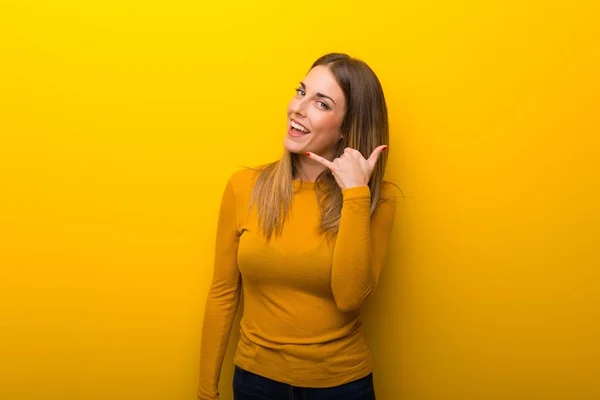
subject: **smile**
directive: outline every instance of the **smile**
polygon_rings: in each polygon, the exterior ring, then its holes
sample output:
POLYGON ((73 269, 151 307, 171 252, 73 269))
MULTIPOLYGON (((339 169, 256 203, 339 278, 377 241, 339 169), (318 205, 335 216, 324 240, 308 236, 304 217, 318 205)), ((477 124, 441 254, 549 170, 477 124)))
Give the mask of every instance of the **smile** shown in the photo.
POLYGON ((291 127, 296 130, 307 134, 311 132, 305 127, 294 120, 291 120, 291 127))

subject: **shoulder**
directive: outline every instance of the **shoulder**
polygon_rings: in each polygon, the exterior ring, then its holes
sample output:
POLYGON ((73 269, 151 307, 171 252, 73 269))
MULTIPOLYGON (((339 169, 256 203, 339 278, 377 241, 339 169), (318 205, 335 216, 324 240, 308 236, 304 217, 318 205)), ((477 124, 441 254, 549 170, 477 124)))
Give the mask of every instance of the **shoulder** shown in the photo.
POLYGON ((396 220, 397 208, 401 194, 401 190, 393 183, 389 181, 383 181, 381 187, 379 197, 375 208, 371 216, 371 223, 374 228, 373 232, 378 235, 381 234, 388 235, 396 220))
POLYGON ((250 167, 243 167, 239 169, 232 173, 228 180, 228 184, 231 188, 236 196, 241 198, 250 196, 255 184, 258 177, 265 166, 261 165, 262 166, 250 167))
POLYGON ((236 188, 242 188, 248 186, 250 186, 254 183, 260 172, 260 167, 245 167, 235 171, 230 177, 229 180, 230 184, 236 188))
POLYGON ((382 183, 380 197, 381 200, 391 200, 398 201, 401 195, 401 191, 397 185, 390 181, 384 180, 382 183))
POLYGON ((393 183, 389 181, 383 181, 382 184, 380 193, 375 210, 376 215, 385 219, 393 219, 396 212, 397 205, 399 202, 401 195, 401 191, 398 186, 393 183))

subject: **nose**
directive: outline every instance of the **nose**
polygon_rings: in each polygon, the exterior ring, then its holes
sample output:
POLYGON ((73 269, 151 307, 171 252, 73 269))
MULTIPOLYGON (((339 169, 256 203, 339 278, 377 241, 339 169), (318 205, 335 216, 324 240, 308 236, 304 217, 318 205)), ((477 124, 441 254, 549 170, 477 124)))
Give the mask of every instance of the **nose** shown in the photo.
POLYGON ((291 107, 290 107, 292 112, 300 116, 304 117, 306 113, 306 108, 307 100, 305 96, 304 98, 298 99, 294 99, 292 102, 291 107))

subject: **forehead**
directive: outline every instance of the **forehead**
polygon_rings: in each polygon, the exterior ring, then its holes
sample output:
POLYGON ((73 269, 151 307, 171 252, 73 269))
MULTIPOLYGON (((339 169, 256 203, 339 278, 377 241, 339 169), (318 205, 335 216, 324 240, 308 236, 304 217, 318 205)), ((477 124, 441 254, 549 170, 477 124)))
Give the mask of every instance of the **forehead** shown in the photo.
POLYGON ((332 73, 330 71, 328 67, 320 65, 310 70, 303 81, 307 87, 307 90, 311 92, 317 92, 331 97, 337 103, 344 100, 343 92, 332 73))

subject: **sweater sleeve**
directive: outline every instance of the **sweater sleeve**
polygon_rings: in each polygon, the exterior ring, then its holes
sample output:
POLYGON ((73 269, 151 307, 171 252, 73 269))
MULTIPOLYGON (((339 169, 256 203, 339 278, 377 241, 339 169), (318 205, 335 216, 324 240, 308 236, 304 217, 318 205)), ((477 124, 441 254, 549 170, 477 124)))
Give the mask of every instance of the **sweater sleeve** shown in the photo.
POLYGON ((230 179, 223 193, 221 204, 216 237, 214 270, 213 277, 206 302, 201 341, 199 384, 197 394, 197 398, 201 400, 215 400, 219 398, 218 387, 222 365, 232 326, 239 303, 241 278, 237 262, 237 257, 239 237, 236 220, 236 199, 232 184, 230 179))
POLYGON ((379 203, 372 215, 370 213, 370 190, 368 186, 350 188, 342 191, 343 201, 339 229, 334 249, 331 282, 332 290, 335 301, 340 310, 346 312, 356 310, 370 294, 377 284, 381 269, 385 261, 388 251, 391 233, 395 217, 397 196, 390 190, 395 188, 387 183, 382 186, 382 195, 379 203))

